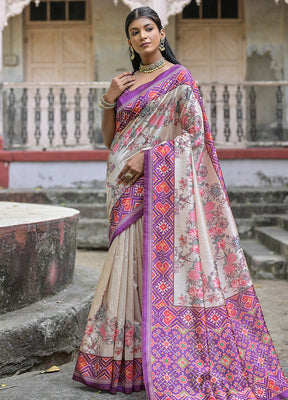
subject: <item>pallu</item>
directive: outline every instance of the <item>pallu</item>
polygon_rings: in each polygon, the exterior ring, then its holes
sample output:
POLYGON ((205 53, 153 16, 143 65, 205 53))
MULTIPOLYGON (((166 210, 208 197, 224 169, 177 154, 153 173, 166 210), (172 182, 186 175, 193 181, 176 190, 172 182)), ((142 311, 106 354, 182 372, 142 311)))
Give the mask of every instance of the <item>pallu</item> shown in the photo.
POLYGON ((288 398, 288 384, 281 368, 251 280, 231 210, 206 115, 198 89, 188 70, 180 65, 174 65, 150 82, 123 93, 117 101, 116 130, 107 165, 107 204, 110 226, 109 236, 110 242, 108 254, 90 311, 75 370, 74 379, 96 388, 108 390, 112 393, 119 391, 129 393, 146 388, 148 399, 159 400, 199 399, 208 400, 278 400, 288 398), (141 151, 145 151, 144 176, 130 187, 119 183, 118 175, 131 156, 141 151))

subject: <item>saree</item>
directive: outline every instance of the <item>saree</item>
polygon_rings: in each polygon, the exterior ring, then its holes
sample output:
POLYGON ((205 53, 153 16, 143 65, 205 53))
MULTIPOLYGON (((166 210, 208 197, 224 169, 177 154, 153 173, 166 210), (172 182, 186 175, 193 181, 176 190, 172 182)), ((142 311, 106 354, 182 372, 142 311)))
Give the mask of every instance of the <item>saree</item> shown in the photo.
POLYGON ((116 130, 107 165, 107 208, 110 226, 109 235, 110 247, 89 314, 87 327, 81 345, 73 378, 79 382, 115 393, 119 391, 127 393, 145 389, 149 400, 201 399, 206 400, 278 400, 288 398, 288 384, 281 368, 252 283, 233 217, 204 107, 197 87, 189 71, 181 65, 174 65, 151 81, 133 90, 126 90, 117 100, 116 130), (145 152, 144 176, 131 186, 119 183, 118 176, 130 157, 141 151, 145 152))

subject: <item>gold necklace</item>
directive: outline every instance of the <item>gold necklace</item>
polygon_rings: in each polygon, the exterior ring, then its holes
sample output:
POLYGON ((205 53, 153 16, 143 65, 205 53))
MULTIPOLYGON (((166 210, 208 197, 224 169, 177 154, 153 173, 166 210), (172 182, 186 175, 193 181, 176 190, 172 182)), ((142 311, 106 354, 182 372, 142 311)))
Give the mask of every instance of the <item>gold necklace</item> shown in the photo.
POLYGON ((164 68, 165 62, 164 56, 157 61, 151 64, 147 65, 143 65, 142 62, 140 63, 139 70, 141 72, 147 73, 151 73, 158 69, 164 68))

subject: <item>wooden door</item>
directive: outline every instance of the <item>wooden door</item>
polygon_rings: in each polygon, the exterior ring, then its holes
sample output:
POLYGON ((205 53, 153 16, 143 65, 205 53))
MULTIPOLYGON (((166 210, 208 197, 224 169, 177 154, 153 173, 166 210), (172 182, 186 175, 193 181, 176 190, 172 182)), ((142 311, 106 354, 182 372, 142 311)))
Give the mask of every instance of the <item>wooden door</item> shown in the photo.
MULTIPOLYGON (((88 133, 89 129, 87 116, 88 112, 88 93, 87 89, 73 87, 69 86, 63 88, 53 86, 53 82, 89 82, 93 80, 91 49, 92 45, 90 31, 91 27, 88 21, 88 16, 83 22, 63 21, 55 22, 47 20, 43 22, 30 21, 27 11, 25 30, 26 45, 25 50, 25 80, 29 82, 49 82, 48 87, 42 85, 39 92, 41 112, 40 130, 41 134, 41 146, 50 147, 50 141, 48 135, 50 127, 53 126, 53 146, 57 147, 74 145, 80 146, 89 144, 88 133), (67 134, 64 146, 63 144, 62 133, 64 124, 62 120, 63 112, 66 116, 65 127, 67 134), (63 98, 65 103, 61 104, 61 90, 65 90, 63 98), (79 134, 76 139, 76 127, 79 134), (76 96, 78 100, 76 105, 76 96)), ((28 93, 28 108, 29 112, 28 119, 29 142, 34 146, 36 142, 35 131, 36 100, 36 93, 37 87, 30 89, 28 93)))
POLYGON ((55 82, 59 81, 66 82, 82 81, 83 82, 92 80, 91 71, 91 51, 89 26, 74 27, 70 25, 69 27, 61 27, 57 26, 51 27, 46 26, 42 29, 34 27, 27 27, 26 34, 26 80, 32 82, 55 82))
MULTIPOLYGON (((236 82, 241 82, 245 80, 245 47, 243 31, 243 22, 237 20, 230 22, 221 20, 215 21, 197 20, 184 20, 179 18, 177 28, 177 54, 180 60, 191 72, 194 79, 201 84, 201 89, 205 106, 215 140, 217 145, 222 145, 238 143, 237 128, 237 112, 236 108, 237 104, 236 94, 237 86, 233 85, 228 86, 229 98, 229 120, 228 125, 231 133, 227 133, 227 111, 225 111, 224 98, 225 85, 216 85, 215 83, 236 82), (214 93, 212 95, 212 88, 214 82, 214 93), (230 136, 227 143, 226 135, 230 136), (216 101, 211 101, 213 96, 216 101)), ((243 113, 242 118, 243 126, 245 126, 245 96, 242 92, 242 99, 243 113)))
POLYGON ((187 21, 179 20, 177 27, 177 54, 182 63, 190 70, 194 78, 198 81, 212 82, 241 81, 244 79, 244 46, 243 39, 242 24, 237 22, 228 24, 223 22, 213 23, 187 21))

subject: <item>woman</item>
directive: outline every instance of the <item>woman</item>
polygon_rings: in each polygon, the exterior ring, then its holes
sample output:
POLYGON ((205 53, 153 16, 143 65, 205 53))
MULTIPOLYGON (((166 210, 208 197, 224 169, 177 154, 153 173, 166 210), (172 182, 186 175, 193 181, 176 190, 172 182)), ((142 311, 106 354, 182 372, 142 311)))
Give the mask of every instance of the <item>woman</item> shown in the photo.
POLYGON ((221 172, 199 91, 188 70, 178 63, 168 44, 158 15, 147 6, 132 10, 126 21, 126 29, 134 73, 123 73, 114 78, 100 104, 104 110, 102 131, 105 143, 110 149, 107 171, 107 198, 110 223, 110 247, 89 315, 88 324, 82 342, 73 379, 99 389, 129 393, 145 388, 149 399, 222 399, 268 399, 278 400, 288 397, 288 385, 281 369, 254 291, 229 205, 221 172))

